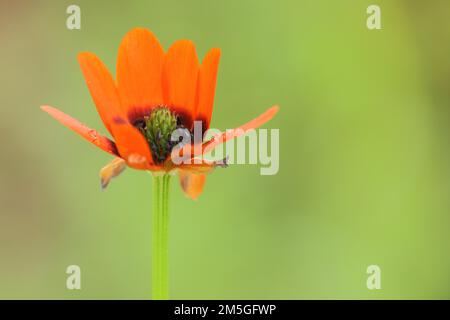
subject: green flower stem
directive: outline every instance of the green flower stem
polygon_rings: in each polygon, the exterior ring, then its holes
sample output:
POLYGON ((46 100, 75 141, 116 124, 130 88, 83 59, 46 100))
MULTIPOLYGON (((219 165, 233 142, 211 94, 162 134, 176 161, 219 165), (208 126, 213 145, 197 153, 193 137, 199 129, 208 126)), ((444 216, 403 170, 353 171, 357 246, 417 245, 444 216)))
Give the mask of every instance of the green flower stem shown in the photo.
POLYGON ((171 175, 167 174, 162 175, 158 174, 153 174, 153 199, 152 234, 152 298, 155 300, 167 300, 169 296, 168 291, 168 225, 169 221, 168 208, 168 203, 170 180, 171 175))

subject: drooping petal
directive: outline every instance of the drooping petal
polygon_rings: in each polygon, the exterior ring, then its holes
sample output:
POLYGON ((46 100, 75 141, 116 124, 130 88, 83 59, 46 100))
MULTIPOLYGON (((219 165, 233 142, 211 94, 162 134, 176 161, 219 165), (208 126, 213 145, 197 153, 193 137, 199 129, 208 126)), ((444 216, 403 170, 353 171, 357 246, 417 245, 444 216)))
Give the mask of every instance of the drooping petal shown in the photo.
MULTIPOLYGON (((205 154, 212 150, 219 145, 231 139, 241 136, 245 134, 250 130, 255 129, 272 119, 279 110, 279 107, 276 105, 270 108, 262 114, 256 118, 237 128, 232 130, 228 130, 224 133, 218 135, 203 144, 203 154, 205 154)), ((195 157, 198 154, 194 154, 195 157)))
POLYGON ((151 108, 163 104, 162 84, 161 84, 163 61, 164 63, 164 52, 158 40, 153 33, 146 29, 142 28, 135 28, 126 34, 120 45, 119 50, 117 64, 117 79, 118 89, 121 99, 123 112, 133 120, 137 117, 149 112, 151 108))
POLYGON ((85 139, 98 147, 103 150, 115 156, 119 156, 115 143, 109 139, 101 135, 95 130, 88 127, 81 123, 77 120, 50 106, 41 106, 41 109, 46 112, 54 118, 64 125, 77 133, 85 139))
POLYGON ((120 158, 115 158, 115 159, 105 166, 100 170, 101 185, 102 189, 105 189, 108 185, 112 178, 113 178, 121 174, 126 168, 126 161, 120 158))
POLYGON ((192 145, 188 144, 185 145, 180 148, 175 147, 172 151, 171 155, 169 158, 170 161, 177 158, 181 161, 198 156, 198 155, 205 154, 209 152, 219 145, 229 140, 240 136, 246 134, 250 130, 255 129, 272 119, 279 110, 279 107, 275 105, 256 118, 237 128, 232 130, 228 130, 224 133, 218 134, 208 141, 203 143, 201 147, 196 147, 192 145))
POLYGON ((199 197, 203 190, 204 185, 206 180, 206 174, 197 174, 189 172, 190 171, 179 170, 179 178, 182 189, 187 196, 194 200, 195 200, 199 197))
POLYGON ((206 55, 200 67, 197 89, 198 101, 195 119, 203 121, 206 127, 205 130, 209 128, 211 120, 216 86, 218 69, 221 51, 217 48, 212 48, 206 55))
POLYGON ((166 55, 163 70, 163 77, 162 77, 164 101, 166 105, 178 112, 182 120, 183 124, 189 128, 192 124, 193 118, 195 115, 196 89, 198 76, 199 66, 198 60, 194 45, 191 41, 185 40, 181 40, 174 43, 169 49, 166 55))
POLYGON ((87 85, 98 112, 105 126, 112 135, 113 135, 111 128, 111 119, 115 116, 120 114, 120 101, 114 81, 112 78, 110 73, 102 62, 95 54, 88 52, 83 52, 78 55, 78 60, 87 85))

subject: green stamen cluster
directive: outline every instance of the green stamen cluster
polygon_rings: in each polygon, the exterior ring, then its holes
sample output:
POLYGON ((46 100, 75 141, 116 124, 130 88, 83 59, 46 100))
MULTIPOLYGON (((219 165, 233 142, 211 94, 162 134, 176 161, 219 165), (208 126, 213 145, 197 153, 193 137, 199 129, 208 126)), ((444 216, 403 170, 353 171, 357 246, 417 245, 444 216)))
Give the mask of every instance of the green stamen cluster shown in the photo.
POLYGON ((172 132, 177 129, 177 116, 166 107, 158 107, 151 112, 150 116, 144 118, 145 125, 139 128, 146 138, 149 144, 153 158, 156 163, 163 163, 170 153, 173 147, 171 139, 172 132))

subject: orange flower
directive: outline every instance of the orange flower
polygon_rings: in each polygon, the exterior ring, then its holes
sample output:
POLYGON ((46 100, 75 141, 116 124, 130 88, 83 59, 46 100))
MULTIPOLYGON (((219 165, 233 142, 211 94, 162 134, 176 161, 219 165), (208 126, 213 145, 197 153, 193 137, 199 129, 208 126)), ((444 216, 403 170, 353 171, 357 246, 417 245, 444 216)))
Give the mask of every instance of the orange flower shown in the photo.
MULTIPOLYGON (((130 31, 124 38, 119 48, 116 81, 98 57, 92 53, 84 52, 77 56, 85 79, 98 112, 106 128, 114 139, 114 142, 58 110, 49 106, 41 106, 43 110, 93 144, 116 157, 113 161, 101 170, 102 186, 106 187, 111 178, 123 171, 127 165, 136 169, 168 172, 179 169, 181 185, 186 194, 196 199, 201 193, 205 180, 205 175, 218 164, 202 160, 198 163, 184 164, 174 164, 170 155, 173 147, 166 135, 175 129, 182 128, 192 132, 194 121, 201 121, 205 132, 209 128, 211 120, 220 53, 220 49, 213 48, 207 54, 200 65, 192 41, 184 40, 176 41, 165 54, 156 37, 148 29, 137 28, 130 31)), ((188 157, 192 158, 200 156, 229 139, 234 138, 265 123, 277 113, 278 107, 274 106, 255 119, 240 127, 235 133, 218 135, 203 143, 200 148, 193 148, 188 157)))

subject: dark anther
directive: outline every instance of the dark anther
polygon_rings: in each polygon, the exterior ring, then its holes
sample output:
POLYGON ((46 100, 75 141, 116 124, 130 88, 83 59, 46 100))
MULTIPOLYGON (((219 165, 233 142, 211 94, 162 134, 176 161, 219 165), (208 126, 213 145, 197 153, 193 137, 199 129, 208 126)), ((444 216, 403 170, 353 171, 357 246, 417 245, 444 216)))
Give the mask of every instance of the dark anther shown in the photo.
POLYGON ((135 128, 136 126, 136 128, 145 130, 146 126, 146 123, 144 119, 140 119, 136 120, 133 124, 135 128))

